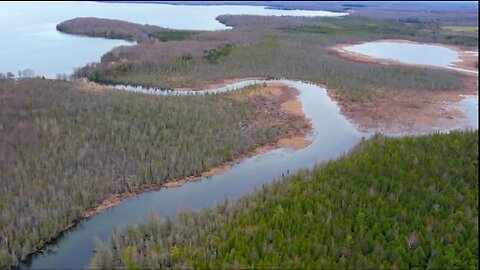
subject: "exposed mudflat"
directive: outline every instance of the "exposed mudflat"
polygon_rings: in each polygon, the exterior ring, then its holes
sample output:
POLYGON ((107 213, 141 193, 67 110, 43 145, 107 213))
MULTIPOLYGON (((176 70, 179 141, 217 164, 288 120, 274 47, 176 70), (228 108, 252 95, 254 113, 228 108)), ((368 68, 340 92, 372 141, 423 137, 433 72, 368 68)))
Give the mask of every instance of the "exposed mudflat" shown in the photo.
POLYGON ((478 76, 465 76, 466 87, 461 91, 399 91, 388 94, 386 97, 377 99, 375 101, 362 103, 347 102, 336 99, 335 90, 329 90, 329 95, 337 101, 341 108, 341 112, 361 131, 371 131, 380 132, 388 134, 409 133, 422 133, 431 132, 437 130, 446 130, 458 128, 463 128, 468 124, 465 114, 458 103, 463 99, 463 95, 478 95, 478 76))
POLYGON ((374 42, 385 42, 400 43, 415 44, 434 45, 450 49, 458 53, 459 61, 453 63, 448 67, 441 67, 437 66, 405 63, 397 60, 379 58, 349 51, 344 48, 354 45, 367 43, 368 42, 353 44, 339 44, 330 48, 333 52, 343 57, 359 62, 376 63, 388 65, 400 65, 424 67, 456 70, 467 75, 478 74, 478 48, 474 48, 470 47, 439 44, 427 44, 415 42, 407 40, 402 40, 387 39, 383 40, 371 41, 374 42))
MULTIPOLYGON (((344 48, 353 44, 340 44, 330 48, 337 54, 358 62, 376 63, 388 65, 420 66, 429 68, 452 69, 463 73, 466 87, 460 91, 399 91, 388 93, 385 97, 369 102, 360 103, 343 101, 337 98, 335 90, 329 89, 329 95, 340 105, 342 113, 354 123, 360 131, 375 131, 389 134, 406 133, 423 133, 438 130, 445 130, 466 127, 466 116, 459 105, 463 95, 478 95, 478 49, 469 47, 438 44, 431 44, 445 47, 457 52, 460 61, 452 63, 449 67, 437 67, 429 65, 423 65, 409 64, 394 60, 377 58, 347 51, 344 48)), ((384 42, 420 44, 408 40, 378 40, 384 42)))

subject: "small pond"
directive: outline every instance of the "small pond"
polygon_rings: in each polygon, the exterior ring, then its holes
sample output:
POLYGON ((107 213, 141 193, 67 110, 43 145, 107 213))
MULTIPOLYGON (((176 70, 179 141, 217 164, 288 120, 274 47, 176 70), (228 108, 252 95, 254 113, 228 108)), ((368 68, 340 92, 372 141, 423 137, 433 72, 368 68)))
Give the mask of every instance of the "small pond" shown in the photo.
POLYGON ((349 52, 367 56, 380 59, 393 60, 408 64, 423 65, 427 65, 450 68, 453 63, 460 60, 457 52, 448 48, 436 45, 399 42, 389 41, 376 41, 374 42, 369 42, 361 44, 343 47, 344 50, 349 52))

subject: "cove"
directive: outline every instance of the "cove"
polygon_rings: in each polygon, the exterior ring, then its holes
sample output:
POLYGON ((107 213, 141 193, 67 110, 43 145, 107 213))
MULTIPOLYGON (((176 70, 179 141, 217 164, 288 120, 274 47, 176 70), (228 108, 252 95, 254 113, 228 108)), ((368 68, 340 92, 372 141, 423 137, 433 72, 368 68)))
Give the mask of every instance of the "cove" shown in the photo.
POLYGON ((58 32, 55 27, 60 22, 78 17, 94 17, 123 20, 136 23, 156 25, 166 28, 188 30, 221 30, 232 29, 217 21, 216 17, 223 14, 239 15, 241 14, 275 16, 344 16, 348 13, 338 13, 322 11, 296 10, 280 10, 270 9, 260 6, 197 6, 136 3, 114 3, 84 2, 0 2, 0 72, 4 73, 11 72, 16 75, 27 68, 33 70, 35 76, 44 76, 48 78, 54 78, 59 74, 72 74, 74 69, 99 60, 102 55, 117 46, 135 44, 121 40, 111 40, 100 38, 93 38, 69 35, 58 32))

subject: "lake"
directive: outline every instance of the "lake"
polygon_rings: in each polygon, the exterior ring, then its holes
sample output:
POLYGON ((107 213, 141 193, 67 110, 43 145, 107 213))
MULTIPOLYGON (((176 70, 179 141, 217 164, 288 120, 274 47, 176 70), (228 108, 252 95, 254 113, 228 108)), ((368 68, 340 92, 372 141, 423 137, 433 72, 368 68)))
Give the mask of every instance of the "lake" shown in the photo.
POLYGON ((99 61, 102 55, 116 46, 133 44, 122 40, 109 40, 101 38, 92 38, 69 35, 58 32, 55 27, 60 22, 78 17, 96 17, 123 20, 136 23, 156 25, 167 28, 189 30, 220 30, 231 29, 216 20, 217 16, 224 14, 236 15, 241 14, 279 16, 344 16, 348 13, 337 13, 322 11, 290 10, 283 10, 267 9, 261 6, 188 6, 155 4, 109 3, 87 2, 1 2, 0 5, 0 73, 12 72, 17 76, 19 70, 32 69, 36 75, 54 78, 59 74, 71 74, 75 68, 83 66, 88 63, 99 61))
MULTIPOLYGON (((194 182, 190 182, 178 188, 165 188, 123 200, 118 206, 107 210, 82 221, 46 248, 45 253, 37 253, 18 267, 23 268, 60 269, 85 268, 93 257, 94 237, 98 237, 104 241, 108 240, 114 228, 147 221, 151 210, 163 217, 174 217, 181 211, 198 210, 203 207, 211 207, 227 198, 231 200, 253 191, 272 181, 305 168, 311 168, 317 164, 340 157, 354 146, 363 138, 369 137, 372 133, 361 133, 341 114, 339 106, 328 97, 326 90, 316 85, 298 81, 280 80, 285 84, 299 90, 304 113, 312 121, 313 131, 309 137, 312 141, 310 145, 298 151, 284 148, 257 155, 235 165, 223 173, 194 182)), ((132 44, 124 41, 72 36, 60 33, 54 28, 59 22, 81 16, 89 16, 124 20, 143 24, 147 23, 175 29, 202 30, 225 30, 229 28, 214 19, 220 14, 238 14, 308 16, 342 16, 347 14, 318 11, 295 11, 275 10, 249 6, 177 6, 154 4, 115 4, 88 2, 56 3, 10 3, 0 2, 0 35, 2 39, 0 47, 0 72, 15 72, 28 68, 34 70, 36 75, 54 77, 59 73, 71 73, 74 68, 100 59, 101 55, 116 46, 132 44)), ((393 46, 386 44, 386 51, 395 52, 393 56, 378 53, 380 49, 374 45, 366 46, 375 57, 384 57, 401 61, 415 61, 407 57, 407 44, 393 46)), ((436 57, 444 53, 438 45, 434 53, 425 59, 436 65, 450 65, 455 60, 449 51, 446 56, 436 57)), ((478 102, 472 98, 466 98, 462 103, 470 121, 478 123, 478 102)), ((229 91, 249 85, 264 82, 264 80, 248 80, 220 88, 197 93, 222 92, 229 91)), ((184 95, 190 92, 163 92, 156 89, 146 89, 138 87, 117 86, 125 90, 154 94, 184 95)), ((433 49, 422 47, 413 51, 417 55, 433 49)), ((360 47, 359 54, 366 48, 360 47)))
POLYGON ((448 68, 455 62, 459 61, 460 59, 457 52, 448 48, 436 45, 409 43, 389 41, 376 41, 374 42, 369 42, 361 44, 343 47, 344 50, 350 52, 375 58, 391 60, 397 61, 408 64, 424 65, 428 65, 448 68))

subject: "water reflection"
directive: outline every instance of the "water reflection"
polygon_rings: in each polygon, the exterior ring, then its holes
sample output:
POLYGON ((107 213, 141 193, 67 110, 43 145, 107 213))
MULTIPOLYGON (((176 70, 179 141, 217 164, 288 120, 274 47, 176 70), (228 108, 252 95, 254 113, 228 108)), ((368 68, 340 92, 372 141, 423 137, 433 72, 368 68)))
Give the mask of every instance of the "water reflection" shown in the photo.
MULTIPOLYGON (((344 116, 340 114, 340 108, 328 96, 325 90, 315 85, 297 81, 281 80, 285 84, 300 91, 299 97, 303 105, 304 114, 312 121, 313 131, 311 135, 312 143, 307 147, 297 151, 290 149, 277 149, 245 160, 233 166, 224 173, 194 182, 190 182, 178 188, 163 189, 124 200, 119 206, 112 208, 94 216, 72 229, 51 246, 56 252, 37 254, 31 261, 21 265, 21 268, 83 268, 87 266, 93 255, 92 251, 94 247, 93 237, 97 236, 104 241, 108 239, 114 227, 124 228, 127 224, 139 223, 147 221, 151 210, 163 217, 169 216, 174 217, 181 211, 198 210, 203 207, 210 207, 225 200, 237 198, 289 173, 293 173, 301 169, 310 168, 319 163, 332 159, 337 158, 350 149, 364 136, 368 138, 370 134, 358 132, 344 116)), ((225 88, 210 90, 214 92, 225 91, 247 85, 264 82, 261 80, 249 80, 225 88)))

